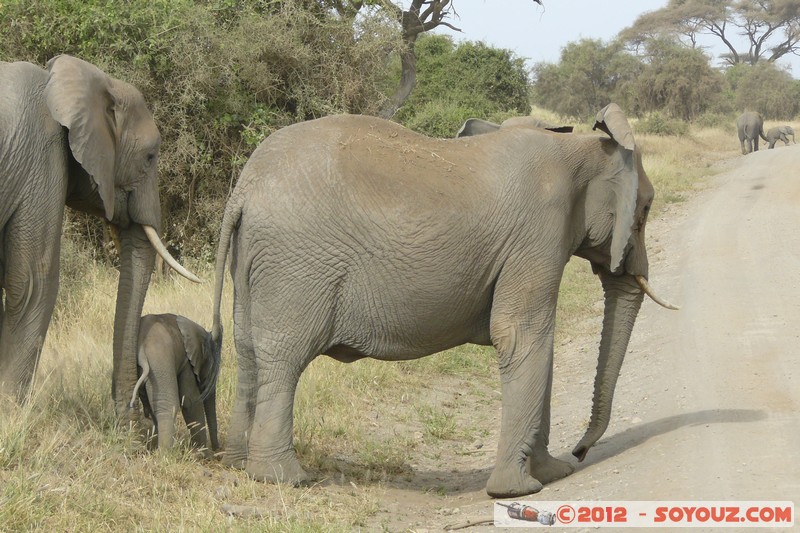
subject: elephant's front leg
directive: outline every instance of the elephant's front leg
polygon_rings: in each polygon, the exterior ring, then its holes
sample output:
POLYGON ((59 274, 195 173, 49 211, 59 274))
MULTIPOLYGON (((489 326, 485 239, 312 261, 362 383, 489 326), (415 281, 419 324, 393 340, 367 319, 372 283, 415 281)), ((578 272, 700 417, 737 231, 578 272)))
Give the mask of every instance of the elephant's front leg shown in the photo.
POLYGON ((211 458, 213 455, 209 449, 206 434, 207 429, 206 424, 204 404, 200 397, 201 395, 196 379, 190 367, 179 374, 178 379, 182 414, 190 433, 190 439, 194 447, 201 451, 207 458, 211 458))
POLYGON ((558 279, 529 284, 521 288, 516 284, 505 288, 498 284, 492 311, 491 330, 493 342, 498 352, 503 402, 500 439, 496 466, 487 484, 487 493, 493 497, 515 497, 540 491, 542 484, 567 475, 573 470, 570 464, 552 458, 547 450, 547 441, 549 437, 549 407, 552 372, 555 311, 560 274, 558 279), (530 471, 526 466, 530 457, 530 471))
POLYGON ((28 396, 55 304, 59 281, 58 270, 59 262, 61 225, 58 216, 39 215, 44 219, 53 218, 59 221, 38 231, 32 230, 22 213, 17 213, 6 227, 4 277, 0 282, 5 294, 0 324, 0 395, 8 396, 22 403, 28 396), (33 233, 32 239, 25 240, 22 236, 33 233))
POLYGON ((533 451, 529 459, 529 471, 532 477, 544 484, 563 478, 574 472, 574 467, 570 463, 554 458, 549 452, 548 448, 550 435, 552 387, 553 373, 551 364, 545 396, 542 406, 542 417, 541 428, 537 436, 533 451))

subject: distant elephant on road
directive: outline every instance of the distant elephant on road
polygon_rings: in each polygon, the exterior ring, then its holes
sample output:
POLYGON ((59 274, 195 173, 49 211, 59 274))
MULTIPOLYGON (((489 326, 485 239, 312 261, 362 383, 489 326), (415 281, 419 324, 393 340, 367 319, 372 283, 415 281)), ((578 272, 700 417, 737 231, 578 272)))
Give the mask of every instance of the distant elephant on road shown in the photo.
POLYGON ((742 152, 745 155, 754 151, 758 151, 759 137, 767 141, 768 139, 764 136, 763 125, 763 118, 758 112, 744 112, 737 120, 737 130, 742 152))
POLYGON ((521 116, 517 117, 512 117, 506 120, 499 125, 485 120, 475 118, 471 118, 466 121, 459 130, 456 135, 457 138, 472 136, 493 132, 501 128, 521 127, 545 129, 551 131, 559 133, 570 133, 574 130, 572 126, 559 126, 553 125, 532 116, 521 116))
POLYGON ((104 218, 116 231, 120 245, 120 271, 113 336, 113 368, 112 389, 118 415, 127 415, 128 400, 136 382, 136 346, 142 308, 157 252, 173 267, 194 281, 200 281, 180 266, 168 253, 158 236, 161 216, 157 178, 157 166, 161 136, 140 92, 127 83, 110 77, 93 65, 65 54, 51 60, 45 69, 26 62, 0 63, 0 249, 0 393, 22 401, 27 397, 55 304, 59 281, 60 244, 65 205, 104 218))
POLYGON ((791 126, 783 125, 785 126, 774 127, 769 129, 766 134, 766 139, 769 143, 768 149, 773 149, 777 141, 780 140, 784 142, 787 147, 789 143, 788 138, 791 135, 792 142, 796 144, 794 131, 791 126))
POLYGON ((190 433, 192 443, 199 449, 215 451, 219 449, 217 430, 216 401, 216 387, 220 364, 221 337, 213 344, 210 333, 194 322, 184 317, 171 314, 143 315, 139 332, 138 365, 141 369, 141 375, 135 386, 131 400, 132 409, 137 395, 141 398, 145 415, 154 422, 159 449, 170 448, 174 444, 176 415, 181 411, 190 433), (210 448, 206 437, 206 428, 209 436, 210 448), (145 388, 139 389, 143 383, 145 388))
POLYGON ((590 261, 605 290, 605 314, 591 420, 587 432, 572 453, 581 460, 608 427, 615 386, 644 293, 650 293, 644 229, 654 194, 627 120, 618 106, 611 104, 599 112, 595 126, 610 136, 564 135, 529 127, 500 128, 494 133, 456 139, 431 139, 392 122, 365 116, 333 116, 289 126, 271 135, 252 153, 226 206, 217 253, 212 338, 220 334, 220 306, 226 260, 230 249, 234 297, 235 342, 238 355, 238 383, 224 458, 226 464, 245 469, 254 479, 298 483, 308 479, 293 449, 293 404, 298 379, 308 364, 321 353, 345 363, 366 357, 390 361, 415 359, 468 342, 494 346, 498 352, 503 404, 497 463, 485 490, 494 497, 514 497, 540 491, 543 484, 572 473, 572 464, 553 458, 548 451, 556 305, 564 266, 573 254, 590 261))

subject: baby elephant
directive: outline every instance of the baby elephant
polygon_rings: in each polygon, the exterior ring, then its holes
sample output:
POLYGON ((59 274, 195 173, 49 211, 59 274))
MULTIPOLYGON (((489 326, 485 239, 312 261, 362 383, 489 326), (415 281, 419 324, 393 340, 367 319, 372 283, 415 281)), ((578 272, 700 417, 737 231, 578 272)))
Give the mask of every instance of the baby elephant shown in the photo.
POLYGON ((788 147, 788 137, 792 136, 792 142, 796 144, 793 128, 790 126, 781 126, 779 127, 773 127, 766 132, 766 139, 769 143, 768 148, 773 149, 777 141, 780 140, 784 142, 788 147))
POLYGON ((174 443, 176 414, 180 410, 189 429, 193 445, 204 450, 206 455, 210 455, 206 437, 206 426, 210 437, 210 450, 218 450, 216 407, 216 385, 220 364, 221 337, 217 343, 212 343, 210 333, 194 322, 184 317, 172 314, 144 315, 140 323, 138 361, 142 376, 137 381, 131 401, 132 408, 138 393, 142 403, 145 416, 153 420, 159 448, 170 448, 174 443), (147 387, 139 390, 143 382, 147 387))

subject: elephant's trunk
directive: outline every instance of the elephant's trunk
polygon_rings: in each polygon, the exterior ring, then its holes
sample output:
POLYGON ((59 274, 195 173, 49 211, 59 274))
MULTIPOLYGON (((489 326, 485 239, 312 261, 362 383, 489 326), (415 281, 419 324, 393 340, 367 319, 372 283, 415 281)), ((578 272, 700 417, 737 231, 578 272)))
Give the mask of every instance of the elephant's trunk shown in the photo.
POLYGON ((632 275, 613 276, 602 271, 600 275, 605 295, 605 308, 603 325, 595 384, 591 420, 584 436, 572 452, 580 461, 584 459, 589 448, 603 435, 609 424, 615 387, 626 352, 634 324, 644 296, 643 292, 632 275))
POLYGON ((127 228, 119 230, 120 250, 120 276, 117 295, 114 327, 112 392, 118 417, 124 422, 132 419, 134 411, 130 411, 128 401, 132 396, 137 379, 138 335, 142 309, 155 262, 155 251, 150 244, 141 225, 133 224, 127 228))

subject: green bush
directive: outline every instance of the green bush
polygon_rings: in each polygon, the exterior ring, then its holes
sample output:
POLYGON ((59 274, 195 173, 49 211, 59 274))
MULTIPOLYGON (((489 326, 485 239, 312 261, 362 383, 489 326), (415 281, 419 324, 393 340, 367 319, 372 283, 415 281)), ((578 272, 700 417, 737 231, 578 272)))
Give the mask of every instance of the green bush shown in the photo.
POLYGON ((481 43, 466 42, 455 44, 450 37, 439 35, 424 35, 418 41, 415 49, 417 58, 417 84, 412 94, 394 118, 413 129, 432 136, 452 137, 468 117, 488 119, 499 116, 526 115, 530 113, 530 105, 528 97, 528 79, 523 60, 507 50, 493 48, 481 43))
POLYGON ((689 127, 687 123, 678 119, 672 119, 659 112, 650 113, 646 118, 640 120, 635 124, 634 128, 637 133, 651 134, 656 135, 665 136, 684 135, 688 133, 689 127))
POLYGON ((789 73, 778 68, 774 64, 762 61, 753 66, 747 65, 738 65, 729 69, 727 75, 735 89, 735 103, 737 111, 741 112, 746 110, 759 111, 767 120, 790 120, 800 111, 800 82, 793 79, 789 73))
POLYGON ((728 114, 708 112, 699 116, 694 122, 695 125, 708 128, 724 128, 729 127, 736 122, 736 115, 728 114))
POLYGON ((588 119, 610 102, 616 102, 626 109, 628 108, 626 87, 639 73, 642 67, 640 61, 622 48, 621 44, 615 42, 607 43, 594 39, 584 39, 569 43, 562 49, 559 63, 539 63, 534 66, 532 93, 533 102, 566 117, 571 117, 581 120, 588 119))
POLYGON ((474 110, 451 102, 441 101, 424 103, 416 109, 414 114, 406 119, 405 124, 409 128, 434 137, 445 138, 453 137, 468 118, 473 118, 480 114, 474 110))
POLYGON ((640 74, 632 84, 633 97, 633 111, 637 116, 656 111, 662 112, 672 117, 688 121, 693 120, 717 105, 724 86, 724 78, 720 72, 710 66, 708 57, 701 50, 687 47, 671 41, 654 39, 647 42, 647 61, 640 74))
MULTIPOLYGON (((390 54, 401 44, 396 23, 383 18, 380 11, 366 13, 354 22, 339 18, 315 0, 210 0, 99 0, 3 0, 0 4, 0 61, 28 60, 42 65, 56 54, 67 53, 92 62, 110 74, 141 89, 161 131, 160 186, 164 240, 175 250, 213 261, 219 225, 227 197, 251 151, 266 135, 285 125, 333 113, 376 113, 385 99, 390 54)), ((96 237, 104 232, 98 219, 76 216, 84 235, 100 247, 96 237)))

